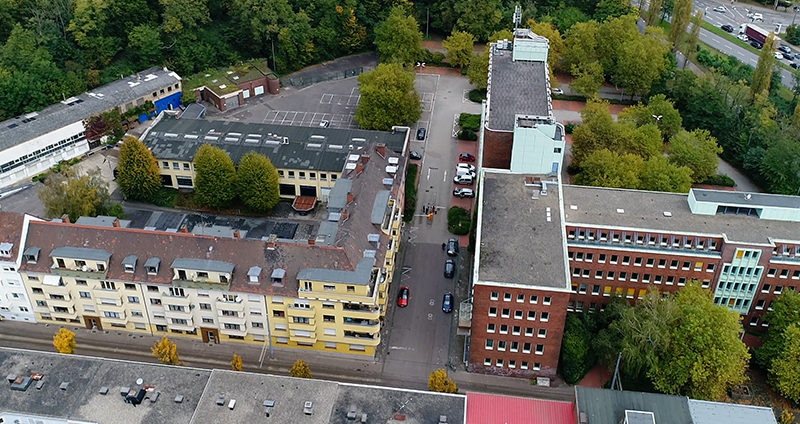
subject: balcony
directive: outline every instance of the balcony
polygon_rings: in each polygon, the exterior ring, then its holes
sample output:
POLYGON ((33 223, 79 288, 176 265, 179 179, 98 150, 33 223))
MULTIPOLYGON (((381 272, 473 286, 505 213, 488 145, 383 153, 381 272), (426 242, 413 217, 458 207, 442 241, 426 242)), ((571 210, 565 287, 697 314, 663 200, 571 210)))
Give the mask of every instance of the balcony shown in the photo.
POLYGON ((191 319, 193 315, 192 316, 192 312, 189 308, 185 308, 183 311, 177 310, 171 310, 167 308, 164 311, 164 316, 169 319, 175 318, 178 319, 191 319))
POLYGON ((352 304, 345 304, 343 308, 343 314, 345 314, 349 317, 355 319, 378 320, 380 315, 380 309, 375 307, 369 307, 349 306, 352 304))
POLYGON ((293 330, 290 333, 289 340, 300 343, 314 343, 317 341, 316 332, 305 332, 302 330, 297 331, 293 330))
POLYGON ((354 344, 358 344, 368 346, 376 346, 380 344, 381 339, 379 333, 375 333, 375 336, 363 335, 359 335, 361 334, 346 331, 345 335, 342 339, 345 343, 354 344))
POLYGON ((611 250, 622 250, 644 252, 669 252, 689 256, 721 258, 721 251, 715 250, 708 248, 700 249, 696 248, 674 247, 671 243, 663 246, 659 243, 652 244, 646 243, 634 243, 602 241, 597 239, 590 240, 586 239, 570 238, 567 242, 568 247, 577 246, 594 246, 611 250))
POLYGON ((88 271, 76 270, 65 268, 52 267, 49 271, 53 274, 67 277, 71 277, 81 279, 106 279, 107 275, 107 268, 103 271, 88 271))
POLYGON ((128 321, 126 314, 121 314, 119 318, 101 316, 101 319, 104 324, 113 324, 126 325, 128 321))
POLYGON ((379 321, 375 320, 371 320, 353 319, 349 317, 344 317, 343 330, 360 333, 365 333, 378 332, 380 329, 380 325, 379 321))
POLYGON ((290 305, 287 309, 287 317, 295 317, 314 318, 316 314, 313 309, 302 308, 298 308, 290 305))
POLYGON ((299 330, 303 331, 316 332, 316 325, 315 320, 311 319, 308 323, 301 323, 299 322, 297 323, 289 321, 287 325, 290 330, 299 330))
POLYGON ((244 337, 247 335, 247 331, 245 327, 243 326, 239 328, 241 329, 227 329, 223 327, 225 326, 220 326, 219 329, 220 333, 230 336, 233 336, 244 337))
POLYGON ((77 311, 73 308, 66 312, 56 312, 51 307, 49 311, 50 313, 52 318, 62 318, 70 320, 73 319, 77 319, 78 315, 77 311))
POLYGON ((238 316, 223 316, 218 314, 218 321, 221 325, 226 323, 239 325, 243 326, 246 324, 247 318, 242 313, 238 316))
POLYGON ((188 320, 186 324, 178 324, 174 323, 169 320, 167 320, 167 325, 170 330, 192 331, 196 329, 192 320, 188 320))
POLYGON ((228 301, 221 297, 216 299, 216 308, 219 309, 229 310, 237 312, 244 312, 244 302, 240 299, 238 302, 234 301, 228 301))
POLYGON ((41 287, 46 294, 59 295, 67 297, 70 295, 70 291, 68 287, 64 285, 57 286, 43 285, 41 287))
POLYGON ((126 311, 126 307, 121 305, 108 304, 100 303, 95 303, 96 310, 100 312, 104 312, 109 311, 107 312, 123 313, 126 311))
POLYGON ((190 305, 190 301, 188 297, 176 296, 172 296, 167 293, 164 293, 161 299, 165 309, 168 309, 168 305, 182 306, 188 309, 190 305))
POLYGON ((48 305, 51 309, 54 307, 62 307, 75 309, 75 303, 70 297, 66 297, 64 300, 60 300, 47 298, 46 301, 48 305))

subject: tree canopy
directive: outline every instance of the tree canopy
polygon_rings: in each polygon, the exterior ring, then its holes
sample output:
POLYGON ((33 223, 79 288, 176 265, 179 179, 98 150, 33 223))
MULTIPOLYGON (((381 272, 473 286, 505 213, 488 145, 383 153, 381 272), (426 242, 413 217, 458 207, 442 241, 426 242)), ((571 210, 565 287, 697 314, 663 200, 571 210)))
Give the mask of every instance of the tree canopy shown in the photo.
POLYGON ((207 206, 218 209, 227 206, 236 194, 234 185, 236 177, 236 172, 233 162, 226 152, 218 147, 204 144, 197 151, 193 160, 196 174, 195 183, 195 195, 198 201, 207 206))
POLYGON ((447 52, 446 59, 452 65, 458 67, 467 67, 471 62, 473 55, 473 48, 475 40, 474 35, 461 31, 454 32, 446 39, 442 43, 444 48, 447 52))
POLYGON ((681 131, 671 138, 669 150, 670 156, 670 160, 678 166, 685 166, 692 170, 692 178, 694 182, 699 183, 704 181, 709 177, 716 174, 717 168, 719 161, 718 155, 723 151, 717 144, 716 139, 706 130, 698 129, 690 132, 686 131, 681 131))
POLYGON ((256 211, 263 212, 270 210, 279 203, 279 176, 277 170, 268 158, 264 155, 252 151, 245 154, 242 158, 237 169, 235 186, 237 195, 246 206, 256 211))
POLYGON ((312 376, 310 368, 306 362, 298 358, 293 364, 289 371, 289 375, 292 377, 301 378, 311 378, 312 376))
POLYGON ((112 203, 107 186, 98 169, 94 169, 82 174, 75 168, 67 166, 62 166, 60 172, 48 173, 43 186, 39 190, 38 195, 45 207, 45 213, 49 218, 58 217, 67 214, 73 223, 81 216, 114 215, 122 215, 119 206, 112 203))
POLYGON ((396 125, 405 125, 418 120, 421 114, 421 109, 419 97, 414 87, 414 73, 407 71, 399 64, 379 64, 375 69, 358 77, 360 88, 361 98, 354 118, 362 128, 382 130, 387 130, 396 125))
POLYGON ((458 390, 456 383, 451 380, 447 375, 446 370, 441 368, 432 372, 429 376, 429 380, 428 384, 429 390, 437 392, 452 393, 456 393, 458 390))
POLYGON ((375 27, 375 44, 382 63, 413 64, 419 57, 419 52, 421 47, 422 35, 418 28, 418 24, 415 18, 407 13, 406 9, 400 6, 394 6, 385 21, 375 27))
POLYGON ((117 182, 122 192, 127 198, 135 200, 152 201, 162 186, 158 164, 151 151, 137 137, 126 137, 119 152, 119 158, 117 182))
POLYGON ((183 365, 183 361, 181 361, 178 353, 176 344, 168 339, 165 335, 161 340, 155 343, 151 349, 153 356, 161 363, 169 365, 183 365))
POLYGON ((59 353, 66 354, 73 354, 75 350, 76 345, 74 332, 71 331, 65 328, 60 328, 58 332, 54 335, 53 340, 53 344, 56 349, 59 353))

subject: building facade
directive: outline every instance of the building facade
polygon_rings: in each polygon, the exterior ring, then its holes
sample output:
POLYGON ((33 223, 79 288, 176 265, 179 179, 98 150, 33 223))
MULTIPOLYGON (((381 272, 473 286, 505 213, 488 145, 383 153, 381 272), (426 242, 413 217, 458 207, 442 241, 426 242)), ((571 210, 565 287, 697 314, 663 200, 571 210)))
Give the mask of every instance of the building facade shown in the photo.
MULTIPOLYGON (((165 68, 150 68, 139 73, 113 82, 50 106, 40 111, 30 113, 0 122, 0 176, 0 189, 28 179, 50 168, 59 162, 77 157, 89 151, 89 144, 86 138, 86 124, 89 118, 115 108, 123 113, 148 101, 154 103, 155 113, 179 108, 181 101, 181 77, 165 68)), ((138 118, 143 121, 150 118, 146 113, 138 118)))
POLYGON ((0 318, 30 322, 35 322, 35 317, 32 306, 22 280, 19 270, 21 255, 21 248, 24 244, 24 237, 29 221, 37 219, 27 215, 0 212, 0 318))

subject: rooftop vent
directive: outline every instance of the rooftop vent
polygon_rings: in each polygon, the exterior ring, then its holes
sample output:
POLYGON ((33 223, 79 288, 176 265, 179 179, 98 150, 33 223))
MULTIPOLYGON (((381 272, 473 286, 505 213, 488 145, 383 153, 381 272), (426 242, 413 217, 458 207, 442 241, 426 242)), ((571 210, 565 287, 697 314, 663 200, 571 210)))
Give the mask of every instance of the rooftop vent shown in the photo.
POLYGON ((570 205, 569 208, 571 210, 578 210, 578 206, 576 205, 570 205))
POLYGON ((673 214, 669 211, 664 211, 663 214, 665 217, 671 217, 672 215, 673 214))
POLYGON ((622 214, 624 213, 624 209, 620 208, 617 208, 616 211, 617 213, 622 214))
POLYGON ((231 410, 233 410, 234 409, 236 404, 236 400, 232 398, 228 404, 228 408, 231 410))
POLYGON ((313 402, 311 401, 305 401, 303 410, 304 414, 308 415, 312 415, 313 413, 313 402))
POLYGON ((447 419, 446 415, 440 415, 439 418, 439 424, 445 424, 447 423, 447 419))
POLYGON ((66 391, 68 388, 70 383, 68 382, 63 382, 59 385, 59 389, 63 391, 66 391))
POLYGON ((174 402, 180 404, 182 403, 184 399, 184 395, 180 394, 174 398, 174 402))
POLYGON ((218 394, 218 399, 217 397, 216 404, 219 406, 221 406, 225 404, 225 395, 223 394, 218 394))
POLYGON ((103 395, 107 395, 109 388, 105 386, 102 386, 99 391, 100 394, 103 395))

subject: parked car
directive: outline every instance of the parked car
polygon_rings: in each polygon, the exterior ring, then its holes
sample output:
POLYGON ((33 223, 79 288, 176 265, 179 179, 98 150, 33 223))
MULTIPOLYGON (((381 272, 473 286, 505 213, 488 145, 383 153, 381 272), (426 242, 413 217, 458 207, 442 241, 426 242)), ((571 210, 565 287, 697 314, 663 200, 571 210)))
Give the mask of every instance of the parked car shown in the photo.
POLYGON ((734 30, 733 26, 726 24, 724 25, 722 25, 721 28, 722 29, 727 32, 730 33, 734 32, 734 30))
POLYGON ((474 180, 476 177, 476 173, 465 168, 456 168, 456 176, 468 175, 472 177, 474 180))
POLYGON ((713 9, 715 12, 719 12, 723 13, 727 11, 727 9, 723 6, 718 6, 713 9))
POLYGON ((417 140, 424 140, 426 135, 426 129, 424 128, 419 128, 417 132, 417 140))
POLYGON ((750 45, 758 49, 760 49, 764 46, 762 44, 757 41, 754 40, 750 42, 750 45))
POLYGON ((558 88, 554 88, 551 90, 552 94, 559 95, 563 95, 564 93, 562 89, 558 88))
POLYGON ((475 156, 469 153, 465 153, 463 152, 459 154, 458 160, 461 161, 469 162, 473 162, 476 160, 475 156))
POLYGON ((449 256, 457 256, 459 252, 459 244, 458 239, 454 238, 450 238, 446 244, 446 249, 448 257, 449 256))
POLYGON ((454 277, 455 269, 455 261, 451 259, 447 259, 445 263, 444 272, 444 277, 450 279, 454 277))
POLYGON ((781 44, 778 48, 779 51, 790 54, 792 53, 791 49, 786 45, 785 44, 781 44))
POLYGON ((790 66, 794 69, 796 69, 800 68, 800 64, 799 66, 797 63, 793 62, 788 65, 790 66))
POLYGON ((330 121, 328 120, 323 120, 319 123, 319 127, 325 128, 329 127, 330 123, 330 121))
POLYGON ((473 176, 468 174, 464 174, 466 175, 456 175, 453 180, 455 184, 466 185, 472 185, 474 181, 473 176))
POLYGON ((465 169, 472 173, 476 172, 476 170, 475 166, 467 163, 458 163, 457 166, 458 169, 465 169))
POLYGON ((794 56, 795 59, 800 59, 800 53, 796 53, 794 56))
POLYGON ((408 304, 410 291, 408 287, 406 286, 402 286, 398 294, 397 305, 400 307, 406 307, 408 304))
POLYGON ((760 13, 753 13, 752 16, 747 16, 749 17, 754 21, 763 21, 763 15, 760 13))
POLYGON ((420 153, 416 151, 411 151, 409 154, 410 159, 415 160, 421 160, 422 156, 421 153, 420 153))
POLYGON ((454 298, 453 294, 448 292, 444 294, 442 304, 442 309, 444 313, 451 313, 453 309, 454 299, 454 298))
POLYGON ((790 53, 782 52, 781 53, 783 58, 790 61, 794 59, 794 55, 790 53))
POLYGON ((475 197, 475 194, 472 188, 455 188, 453 191, 453 195, 458 197, 465 198, 471 198, 475 197))
POLYGON ((780 52, 776 52, 778 51, 774 52, 774 57, 779 60, 783 58, 783 54, 780 52))

